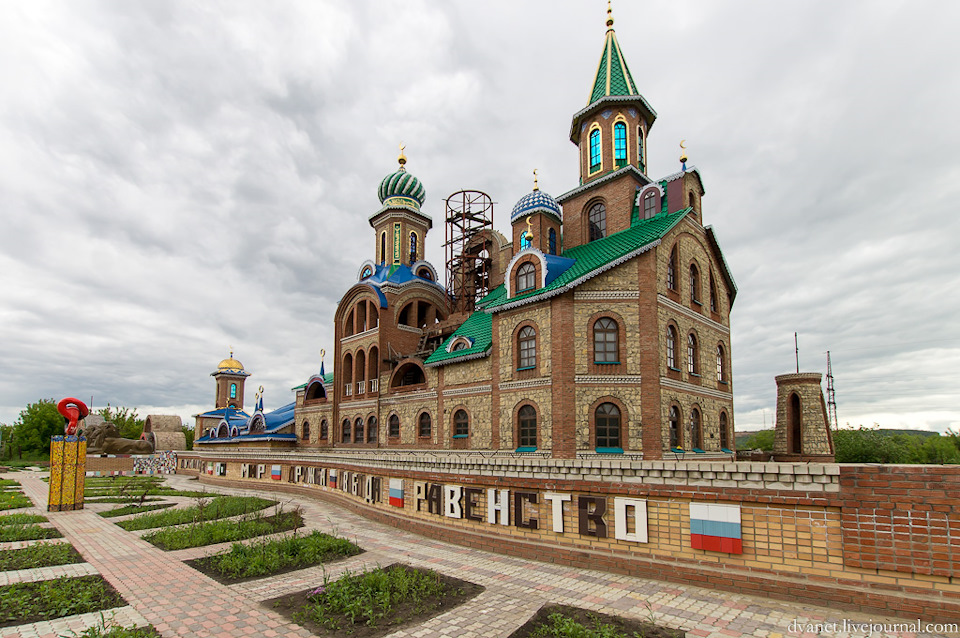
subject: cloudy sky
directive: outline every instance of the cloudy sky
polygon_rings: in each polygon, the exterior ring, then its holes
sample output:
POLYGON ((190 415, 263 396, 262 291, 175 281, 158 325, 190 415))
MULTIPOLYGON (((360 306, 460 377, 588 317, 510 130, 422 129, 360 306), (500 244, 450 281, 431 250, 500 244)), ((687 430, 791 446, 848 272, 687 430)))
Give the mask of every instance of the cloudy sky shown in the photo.
MULTIPOLYGON (((214 384, 209 374, 232 346, 272 408, 290 401, 291 389, 320 368, 320 348, 332 352, 332 318, 337 301, 375 248, 367 217, 378 208, 379 179, 395 169, 398 142, 406 143, 409 168, 427 187, 426 212, 441 221, 444 196, 464 188, 484 190, 496 201, 495 224, 505 231, 512 204, 531 189, 531 169, 538 168, 542 189, 557 196, 577 185, 577 150, 567 139, 571 115, 585 105, 603 42, 606 3, 601 0, 340 2, 56 2, 10 0, 0 6, 0 422, 11 423, 29 401, 67 396, 184 417, 213 406, 214 384)), ((825 372, 827 350, 832 351, 840 423, 938 430, 960 426, 960 214, 960 128, 957 124, 960 2, 620 0, 613 5, 618 37, 636 82, 659 116, 649 139, 651 177, 675 172, 681 138, 705 181, 704 220, 714 226, 740 290, 731 316, 736 428, 755 429, 774 422, 775 376, 794 369, 793 332, 799 332, 801 369, 825 372)), ((442 268, 442 226, 438 222, 427 242, 429 259, 442 268)))

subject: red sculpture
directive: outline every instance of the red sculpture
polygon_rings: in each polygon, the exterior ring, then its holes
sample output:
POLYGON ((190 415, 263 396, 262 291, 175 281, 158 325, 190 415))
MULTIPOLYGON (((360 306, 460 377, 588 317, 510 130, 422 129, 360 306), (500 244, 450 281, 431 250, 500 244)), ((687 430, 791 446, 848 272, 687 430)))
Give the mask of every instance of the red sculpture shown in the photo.
POLYGON ((65 434, 69 436, 76 435, 78 427, 78 421, 89 414, 89 409, 83 402, 75 398, 68 397, 61 400, 57 406, 58 412, 68 421, 65 427, 65 434))

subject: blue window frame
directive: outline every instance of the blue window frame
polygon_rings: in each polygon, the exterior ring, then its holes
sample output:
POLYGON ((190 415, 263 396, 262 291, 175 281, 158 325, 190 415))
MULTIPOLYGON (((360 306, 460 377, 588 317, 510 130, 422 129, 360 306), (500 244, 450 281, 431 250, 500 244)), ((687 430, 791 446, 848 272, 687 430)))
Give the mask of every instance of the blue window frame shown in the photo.
POLYGON ((557 255, 557 241, 556 230, 551 228, 549 231, 548 241, 549 243, 549 253, 553 255, 557 255))
POLYGON ((234 382, 230 387, 230 398, 233 399, 237 398, 237 386, 234 382))
POLYGON ((645 173, 645 160, 644 156, 643 135, 642 127, 638 127, 637 143, 638 159, 638 166, 641 171, 645 173))
POLYGON ((590 171, 592 172, 599 169, 601 165, 601 156, 600 133, 600 129, 594 129, 590 134, 589 138, 590 158, 590 171))
POLYGON ((627 162, 626 124, 622 122, 617 122, 614 126, 614 147, 615 163, 617 167, 624 166, 627 162))

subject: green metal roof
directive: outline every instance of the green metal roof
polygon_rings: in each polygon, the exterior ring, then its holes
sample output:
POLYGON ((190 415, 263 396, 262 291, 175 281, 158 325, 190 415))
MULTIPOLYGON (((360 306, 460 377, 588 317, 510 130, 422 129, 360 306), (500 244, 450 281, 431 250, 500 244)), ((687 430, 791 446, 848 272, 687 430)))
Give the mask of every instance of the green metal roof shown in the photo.
POLYGON ((639 220, 630 228, 584 245, 576 246, 563 252, 563 257, 577 260, 573 265, 544 287, 509 299, 504 296, 484 305, 485 311, 491 312, 562 293, 588 279, 651 248, 692 209, 686 208, 671 214, 660 214, 645 220, 639 220))
POLYGON ((620 49, 614 30, 610 27, 607 31, 603 52, 599 64, 593 87, 588 102, 590 104, 604 97, 611 96, 638 96, 639 92, 620 49))
POLYGON ((437 365, 455 360, 468 360, 486 356, 492 345, 492 315, 479 309, 471 315, 438 349, 425 360, 425 365, 437 365), (473 342, 469 348, 448 352, 449 344, 459 337, 471 338, 473 342))

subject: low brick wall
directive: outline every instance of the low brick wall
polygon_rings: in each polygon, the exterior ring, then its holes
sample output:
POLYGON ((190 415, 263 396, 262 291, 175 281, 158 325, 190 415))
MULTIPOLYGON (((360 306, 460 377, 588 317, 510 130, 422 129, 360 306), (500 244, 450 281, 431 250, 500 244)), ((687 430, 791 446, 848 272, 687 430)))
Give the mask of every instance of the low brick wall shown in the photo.
POLYGON ((960 493, 960 471, 940 467, 887 469, 831 464, 601 460, 531 458, 508 455, 428 455, 388 453, 280 454, 273 451, 227 451, 180 454, 178 473, 201 474, 207 482, 299 493, 334 501, 375 520, 451 542, 541 560, 838 607, 935 620, 960 618, 960 578, 956 573, 957 512, 944 495, 960 493), (701 525, 736 530, 742 542, 742 553, 695 548, 701 525), (893 538, 894 554, 878 543, 885 531, 880 520, 907 503, 910 523, 893 538), (735 523, 700 521, 706 511, 737 517, 735 523), (911 563, 897 558, 906 547, 911 563))

